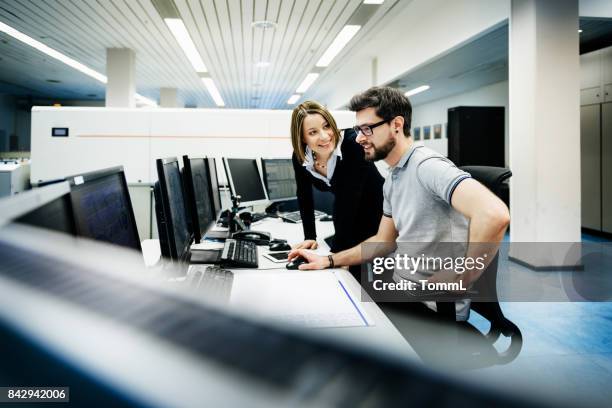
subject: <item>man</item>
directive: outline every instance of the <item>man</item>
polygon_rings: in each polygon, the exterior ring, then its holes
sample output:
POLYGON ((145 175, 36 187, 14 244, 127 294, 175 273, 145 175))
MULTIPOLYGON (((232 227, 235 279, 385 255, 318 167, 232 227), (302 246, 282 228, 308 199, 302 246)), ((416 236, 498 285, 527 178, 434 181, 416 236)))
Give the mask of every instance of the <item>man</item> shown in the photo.
MULTIPOLYGON (((475 282, 494 256, 497 246, 477 245, 472 243, 498 244, 502 239, 509 223, 509 212, 504 203, 486 188, 459 169, 445 157, 423 146, 416 146, 410 134, 412 109, 409 100, 398 90, 387 87, 373 87, 351 99, 349 108, 356 113, 357 142, 363 147, 366 160, 383 160, 391 167, 383 188, 384 199, 382 216, 377 234, 362 243, 394 243, 398 242, 421 243, 422 248, 430 248, 433 244, 443 242, 459 242, 468 243, 466 257, 486 259, 484 268, 467 269, 459 275, 452 270, 442 270, 428 277, 429 282, 457 282, 467 289, 475 282)), ((329 256, 320 256, 304 250, 294 250, 289 255, 290 260, 299 255, 307 259, 308 263, 301 265, 299 269, 304 270, 322 269, 335 266, 358 265, 374 257, 387 255, 394 248, 382 245, 378 251, 364 259, 360 245, 329 256)), ((410 279, 400 274, 394 280, 410 279)))

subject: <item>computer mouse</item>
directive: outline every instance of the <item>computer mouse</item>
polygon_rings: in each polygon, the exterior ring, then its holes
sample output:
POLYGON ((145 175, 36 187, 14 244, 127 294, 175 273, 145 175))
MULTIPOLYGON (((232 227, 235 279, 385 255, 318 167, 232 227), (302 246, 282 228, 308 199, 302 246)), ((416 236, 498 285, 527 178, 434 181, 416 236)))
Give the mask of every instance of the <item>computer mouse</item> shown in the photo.
POLYGON ((322 217, 319 220, 323 222, 326 222, 333 221, 333 217, 330 215, 326 215, 322 217))
POLYGON ((276 243, 272 243, 269 247, 270 251, 287 251, 292 249, 290 245, 289 245, 285 242, 278 242, 276 243))
POLYGON ((305 257, 298 256, 288 263, 286 264, 286 268, 292 270, 296 270, 300 267, 299 266, 308 262, 305 257))

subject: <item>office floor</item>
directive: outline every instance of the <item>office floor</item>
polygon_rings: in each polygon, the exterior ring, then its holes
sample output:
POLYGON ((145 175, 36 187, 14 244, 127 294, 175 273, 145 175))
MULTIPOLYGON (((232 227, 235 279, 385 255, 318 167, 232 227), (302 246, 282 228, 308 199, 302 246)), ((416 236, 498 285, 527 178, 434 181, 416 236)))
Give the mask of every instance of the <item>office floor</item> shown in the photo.
MULTIPOLYGON (((385 310, 392 322, 421 356, 425 364, 454 372, 461 377, 492 386, 513 394, 578 406, 610 406, 612 399, 612 300, 605 302, 502 302, 501 306, 505 316, 520 328, 523 338, 523 346, 519 355, 508 364, 496 364, 496 356, 482 337, 469 331, 459 330, 455 333, 427 322, 385 310)), ((511 270, 513 274, 536 274, 544 280, 555 281, 562 272, 535 272, 513 263, 511 270)), ((477 314, 472 312, 468 323, 486 333, 490 324, 477 314)), ((610 242, 605 239, 583 234, 583 242, 610 242)), ((498 350, 504 350, 510 342, 502 336, 494 346, 498 350)), ((604 269, 612 275, 612 263, 604 269)))

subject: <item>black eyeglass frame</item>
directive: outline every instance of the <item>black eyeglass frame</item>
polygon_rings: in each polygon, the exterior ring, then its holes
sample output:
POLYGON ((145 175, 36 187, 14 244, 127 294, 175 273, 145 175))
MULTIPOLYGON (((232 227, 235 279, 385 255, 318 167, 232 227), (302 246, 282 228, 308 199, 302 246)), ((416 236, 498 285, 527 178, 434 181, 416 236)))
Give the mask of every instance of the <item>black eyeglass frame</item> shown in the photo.
POLYGON ((371 136, 373 133, 373 129, 383 124, 390 122, 392 120, 386 120, 386 119, 371 125, 354 126, 353 129, 356 133, 357 137, 361 132, 364 136, 371 136))

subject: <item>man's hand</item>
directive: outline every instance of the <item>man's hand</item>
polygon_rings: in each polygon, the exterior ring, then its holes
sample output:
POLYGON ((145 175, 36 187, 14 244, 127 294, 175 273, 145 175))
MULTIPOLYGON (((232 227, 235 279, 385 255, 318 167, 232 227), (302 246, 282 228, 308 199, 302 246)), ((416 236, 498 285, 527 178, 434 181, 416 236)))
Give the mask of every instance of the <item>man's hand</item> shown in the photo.
POLYGON ((325 269, 329 267, 329 260, 327 256, 322 256, 315 254, 310 251, 302 249, 293 249, 288 255, 289 262, 290 261, 299 256, 304 258, 309 262, 299 266, 299 270, 318 270, 325 269))
POLYGON ((314 240, 306 240, 302 242, 297 244, 292 247, 294 249, 317 249, 318 245, 316 241, 314 240))

